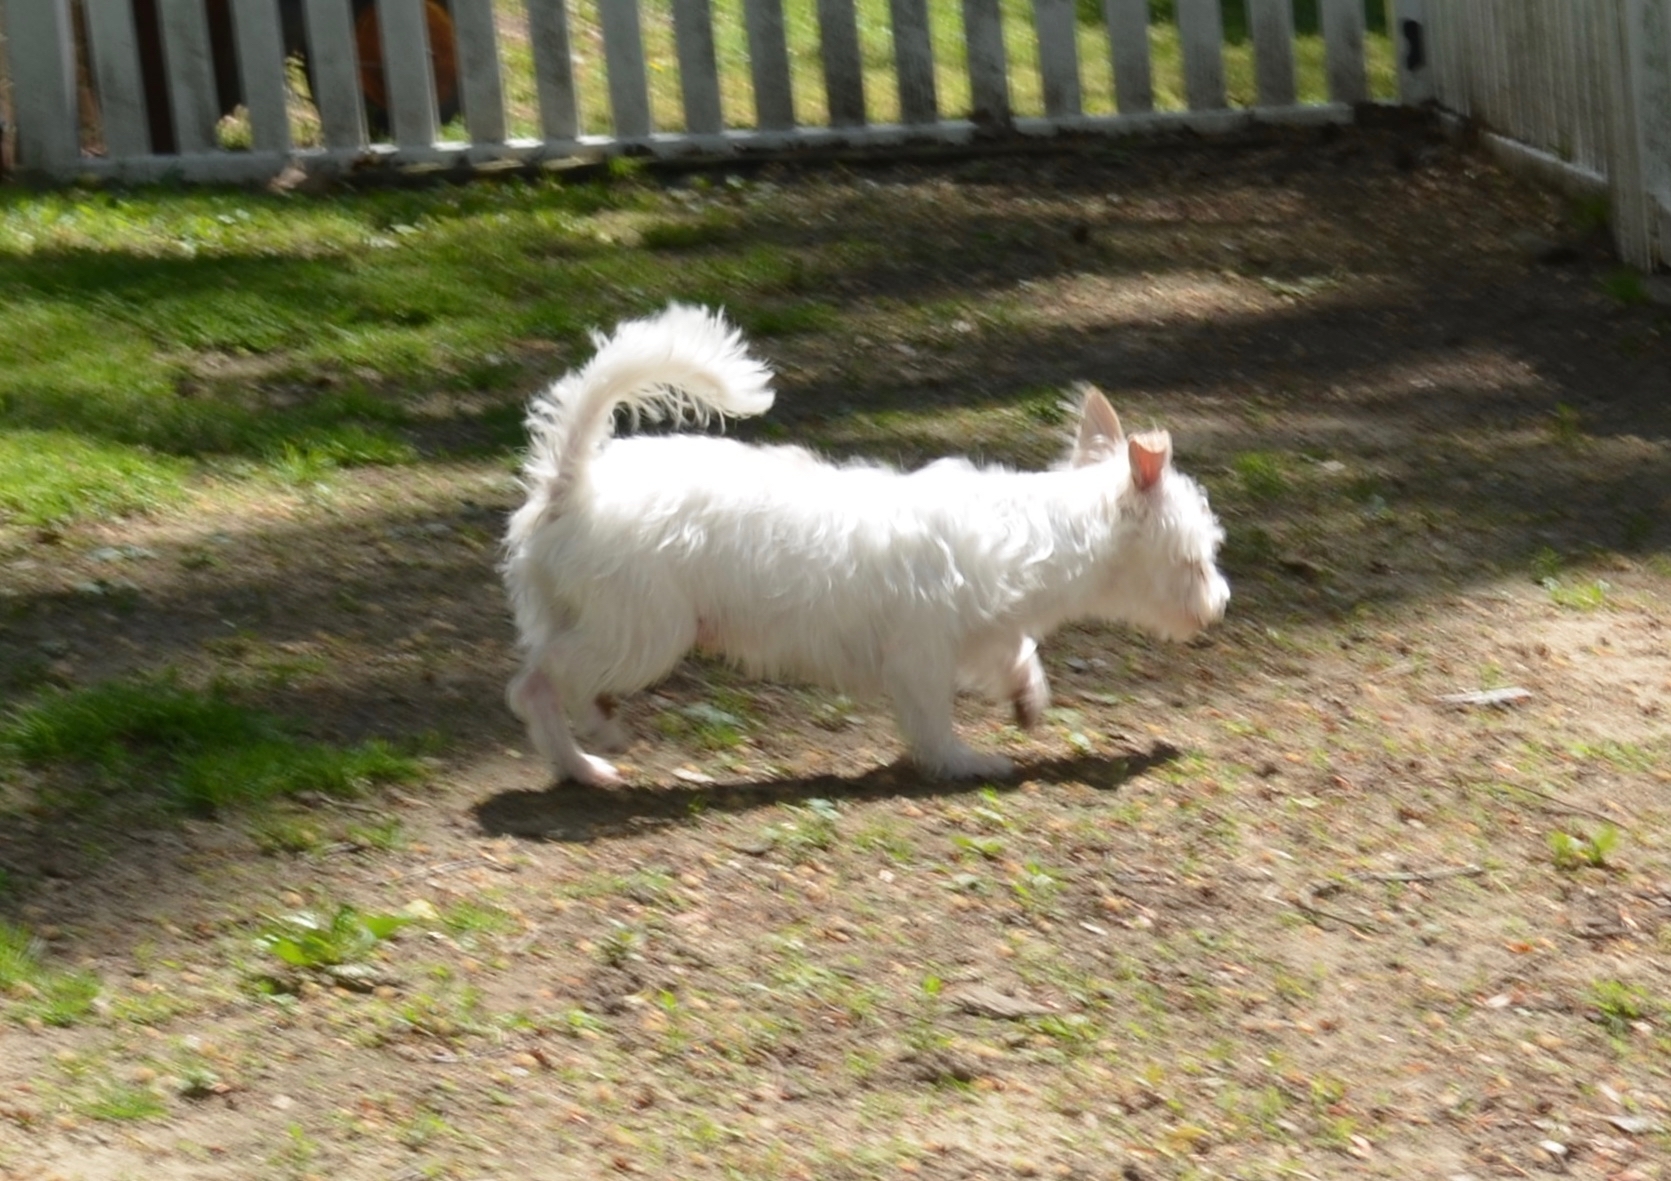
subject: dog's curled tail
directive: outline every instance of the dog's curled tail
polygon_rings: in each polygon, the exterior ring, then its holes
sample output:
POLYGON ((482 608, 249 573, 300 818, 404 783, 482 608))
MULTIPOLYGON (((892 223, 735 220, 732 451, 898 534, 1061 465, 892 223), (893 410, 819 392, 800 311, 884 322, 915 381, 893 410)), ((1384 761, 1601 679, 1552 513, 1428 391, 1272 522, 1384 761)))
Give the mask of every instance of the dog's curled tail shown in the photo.
POLYGON ((597 351, 585 366, 565 376, 533 400, 527 421, 533 445, 523 473, 532 487, 545 489, 550 500, 558 500, 612 430, 615 409, 625 406, 634 419, 705 422, 715 415, 744 417, 762 414, 772 406, 771 371, 748 353, 740 334, 718 311, 673 303, 659 315, 620 323, 612 335, 592 334, 597 351))

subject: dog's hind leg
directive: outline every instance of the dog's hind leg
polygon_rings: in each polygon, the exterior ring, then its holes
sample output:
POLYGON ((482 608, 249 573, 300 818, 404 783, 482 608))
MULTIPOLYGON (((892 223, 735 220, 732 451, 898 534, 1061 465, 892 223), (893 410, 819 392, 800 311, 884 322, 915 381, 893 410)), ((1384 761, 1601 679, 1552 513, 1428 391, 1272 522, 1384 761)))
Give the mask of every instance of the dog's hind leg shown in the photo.
POLYGON ((539 752, 556 771, 559 779, 570 778, 592 786, 603 786, 621 782, 619 774, 608 762, 583 753, 577 744, 565 718, 561 699, 543 661, 547 653, 537 652, 530 655, 522 670, 513 678, 507 690, 507 701, 510 707, 524 722, 530 737, 539 752))
POLYGON ((951 722, 955 679, 949 660, 943 668, 913 652, 912 656, 889 661, 883 672, 886 688, 894 704, 897 721, 909 748, 910 759, 927 774, 943 778, 1005 778, 1013 773, 1013 763, 1002 755, 984 753, 971 748, 957 737, 951 722))

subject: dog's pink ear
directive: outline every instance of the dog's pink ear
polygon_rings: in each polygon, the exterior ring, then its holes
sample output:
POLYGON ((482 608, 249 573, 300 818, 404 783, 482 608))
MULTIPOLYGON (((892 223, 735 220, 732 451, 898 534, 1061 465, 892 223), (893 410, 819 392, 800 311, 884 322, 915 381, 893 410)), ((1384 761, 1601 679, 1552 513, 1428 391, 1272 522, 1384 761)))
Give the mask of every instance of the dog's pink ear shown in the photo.
POLYGON ((1157 485, 1170 463, 1172 450, 1170 436, 1167 431, 1159 430, 1140 433, 1127 440, 1133 481, 1140 491, 1146 492, 1157 485))
POLYGON ((1077 467, 1089 465, 1117 453, 1117 448, 1125 439, 1117 414, 1101 391, 1087 383, 1080 383, 1079 388, 1083 395, 1080 413, 1080 422, 1071 459, 1072 466, 1077 467))

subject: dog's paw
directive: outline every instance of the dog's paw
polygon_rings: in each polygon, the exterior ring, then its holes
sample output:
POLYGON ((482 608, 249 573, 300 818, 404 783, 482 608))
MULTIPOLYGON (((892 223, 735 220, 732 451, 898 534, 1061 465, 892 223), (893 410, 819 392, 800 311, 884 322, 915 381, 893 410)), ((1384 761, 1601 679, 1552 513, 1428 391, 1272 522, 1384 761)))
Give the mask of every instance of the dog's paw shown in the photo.
POLYGON ((564 777, 586 786, 597 787, 617 786, 623 782, 622 777, 613 765, 604 760, 582 753, 580 756, 581 762, 564 768, 564 777))
POLYGON ((963 747, 929 758, 920 758, 916 760, 923 770, 936 777, 950 779, 1006 779, 1014 775, 1014 763, 1005 756, 980 752, 968 747, 963 747))

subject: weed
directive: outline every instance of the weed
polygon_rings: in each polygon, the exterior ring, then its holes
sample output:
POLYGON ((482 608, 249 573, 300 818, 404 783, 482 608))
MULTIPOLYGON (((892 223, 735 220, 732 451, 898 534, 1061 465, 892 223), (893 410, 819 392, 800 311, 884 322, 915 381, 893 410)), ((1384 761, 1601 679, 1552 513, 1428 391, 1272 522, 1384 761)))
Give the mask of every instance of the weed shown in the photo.
POLYGON ((272 921, 257 940, 257 946, 292 968, 310 970, 355 963, 369 954, 377 944, 390 938, 412 920, 403 916, 386 913, 362 913, 350 905, 342 904, 328 916, 316 911, 301 911, 272 921))
POLYGON ((1593 834, 1588 836, 1571 834, 1557 830, 1548 833, 1548 841, 1556 868, 1566 872, 1585 867, 1607 868, 1609 856, 1617 844, 1619 833, 1613 824, 1604 824, 1593 834))
POLYGON ((1045 914, 1053 912, 1061 887, 1060 879, 1055 875, 1035 861, 1029 860, 1024 865, 1021 873, 1011 881, 1010 886, 1013 893, 1024 909, 1032 913, 1045 914))
POLYGON ((598 954, 601 961, 608 966, 619 969, 638 956, 638 950, 643 938, 641 931, 615 921, 611 929, 598 943, 598 954))
POLYGON ((1595 1012, 1595 1020, 1612 1036, 1621 1037, 1629 1033, 1635 1023, 1645 1020, 1654 1009, 1653 998, 1639 986, 1610 979, 1595 982, 1590 986, 1588 999, 1595 1012))
POLYGON ((784 805, 791 818, 770 828, 766 834, 774 847, 795 863, 811 860, 816 854, 830 850, 836 844, 839 809, 832 801, 820 798, 808 799, 804 806, 784 805))
POLYGON ((1582 415, 1573 407, 1565 403, 1560 403, 1555 407, 1549 427, 1552 439, 1555 443, 1570 448, 1582 442, 1585 436, 1582 415))
POLYGON ((517 917, 509 911, 495 905, 480 905, 467 901, 458 901, 441 912, 441 921, 450 933, 456 936, 485 935, 503 934, 516 929, 518 925, 517 917))
POLYGON ((346 838, 360 847, 383 852, 397 851, 405 848, 409 842, 400 817, 391 817, 384 820, 347 826, 346 838))
POLYGON ((315 852, 323 847, 324 839, 317 826, 304 818, 279 814, 262 816, 251 823, 248 830, 259 851, 271 855, 284 853, 303 854, 315 852))

